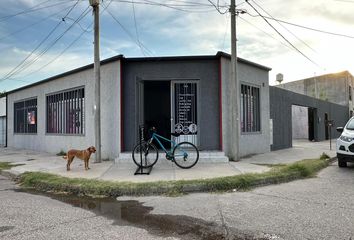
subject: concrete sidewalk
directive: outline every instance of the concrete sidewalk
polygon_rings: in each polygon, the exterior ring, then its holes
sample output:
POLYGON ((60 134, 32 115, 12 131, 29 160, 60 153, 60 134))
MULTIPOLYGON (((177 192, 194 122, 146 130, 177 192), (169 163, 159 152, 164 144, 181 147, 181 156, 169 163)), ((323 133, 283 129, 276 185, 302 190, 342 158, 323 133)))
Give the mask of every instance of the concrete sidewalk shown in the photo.
POLYGON ((191 169, 180 169, 173 163, 162 158, 159 159, 149 175, 134 175, 136 167, 133 161, 124 163, 115 163, 112 161, 104 161, 101 163, 90 163, 90 170, 85 172, 82 160, 75 159, 73 163, 70 171, 66 171, 66 162, 62 157, 47 153, 37 152, 29 150, 22 150, 10 148, 0 148, 0 162, 10 162, 16 164, 24 164, 3 172, 14 175, 18 175, 27 171, 38 171, 56 174, 67 177, 95 179, 128 182, 142 182, 161 181, 178 180, 201 179, 229 176, 245 173, 257 173, 266 171, 270 168, 258 164, 269 164, 290 163, 305 159, 318 158, 324 152, 333 158, 336 154, 335 149, 335 141, 332 139, 332 151, 329 150, 329 141, 317 142, 311 142, 304 140, 298 140, 293 142, 293 148, 255 155, 242 159, 238 162, 218 163, 199 163, 191 169))

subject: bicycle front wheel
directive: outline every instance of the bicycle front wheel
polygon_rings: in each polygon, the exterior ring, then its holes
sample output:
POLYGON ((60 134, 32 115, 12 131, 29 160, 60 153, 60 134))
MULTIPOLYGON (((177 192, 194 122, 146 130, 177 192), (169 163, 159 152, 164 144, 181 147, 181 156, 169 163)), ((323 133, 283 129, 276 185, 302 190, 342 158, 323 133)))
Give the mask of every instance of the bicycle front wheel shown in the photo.
POLYGON ((158 151, 155 145, 151 144, 148 143, 144 141, 136 145, 133 150, 132 155, 133 160, 135 164, 139 167, 145 168, 152 167, 157 162, 158 158, 158 151))
POLYGON ((196 146, 189 142, 181 142, 174 147, 173 152, 174 161, 177 166, 181 168, 186 169, 193 167, 198 161, 199 157, 199 151, 196 146))

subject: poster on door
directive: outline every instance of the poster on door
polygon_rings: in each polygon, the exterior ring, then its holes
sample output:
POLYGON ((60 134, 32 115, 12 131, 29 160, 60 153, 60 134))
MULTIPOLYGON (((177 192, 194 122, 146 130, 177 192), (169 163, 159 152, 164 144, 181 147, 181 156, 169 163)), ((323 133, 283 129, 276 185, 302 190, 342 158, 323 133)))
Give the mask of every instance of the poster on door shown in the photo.
POLYGON ((197 120, 197 83, 176 83, 175 86, 175 118, 174 127, 175 132, 184 135, 196 135, 198 131, 197 120))

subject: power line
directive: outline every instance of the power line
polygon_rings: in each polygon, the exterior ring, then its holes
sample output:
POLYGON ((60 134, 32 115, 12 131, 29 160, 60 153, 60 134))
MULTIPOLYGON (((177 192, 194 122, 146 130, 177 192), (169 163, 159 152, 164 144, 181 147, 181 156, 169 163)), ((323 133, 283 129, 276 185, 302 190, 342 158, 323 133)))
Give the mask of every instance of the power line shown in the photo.
POLYGON ((272 35, 268 33, 260 28, 259 28, 255 25, 243 18, 244 17, 238 16, 239 18, 253 27, 262 32, 271 38, 272 38, 278 41, 284 46, 291 50, 294 50, 291 47, 283 42, 276 38, 272 35))
MULTIPOLYGON (((314 52, 316 53, 318 52, 314 49, 304 41, 301 39, 287 28, 280 22, 277 23, 293 36, 314 52)), ((273 16, 264 9, 254 0, 253 0, 254 4, 255 4, 262 10, 270 17, 273 18, 273 16)))
MULTIPOLYGON (((82 28, 82 33, 75 38, 68 46, 64 49, 54 58, 46 64, 39 68, 40 69, 35 70, 32 72, 28 74, 26 74, 26 76, 35 74, 36 73, 40 71, 54 62, 58 59, 68 50, 86 33, 92 31, 87 31, 92 27, 93 23, 92 21, 91 23, 86 29, 82 28)), ((103 13, 108 7, 111 4, 112 0, 111 0, 109 4, 103 9, 101 13, 103 13)), ((77 23, 79 24, 78 21, 77 23)))
POLYGON ((142 54, 145 56, 146 55, 141 46, 141 44, 138 31, 137 23, 136 18, 135 7, 134 0, 132 0, 132 6, 133 14, 134 22, 136 37, 139 45, 139 49, 140 47, 142 54))
MULTIPOLYGON (((202 7, 207 7, 209 8, 213 6, 209 5, 207 6, 203 5, 189 4, 171 4, 163 3, 147 0, 143 1, 134 1, 135 4, 139 4, 155 6, 159 6, 168 8, 180 11, 192 13, 198 13, 215 11, 213 9, 207 10, 201 9, 199 8, 202 7), (196 8, 198 7, 199 9, 193 10, 190 9, 192 8, 196 8), (189 7, 187 8, 182 8, 184 7, 189 7)), ((127 3, 131 4, 131 1, 125 0, 112 0, 115 2, 127 3)))
POLYGON ((0 22, 2 22, 14 17, 22 14, 26 14, 32 12, 33 12, 44 9, 49 8, 60 5, 67 4, 67 2, 60 2, 55 4, 42 7, 36 8, 37 7, 41 5, 50 1, 51 0, 47 0, 47 1, 40 3, 29 9, 19 12, 15 14, 4 16, 0 18, 0 22))
POLYGON ((322 33, 336 36, 348 38, 354 39, 354 36, 345 34, 331 32, 306 26, 293 23, 286 21, 271 17, 263 16, 259 14, 257 15, 253 15, 248 13, 250 16, 255 17, 260 17, 272 20, 283 23, 297 27, 305 29, 322 33))
POLYGON ((213 1, 209 0, 207 1, 221 14, 226 14, 229 10, 228 9, 223 12, 220 10, 219 3, 217 4, 219 5, 215 5, 215 3, 213 1))
MULTIPOLYGON (((19 33, 28 29, 38 24, 43 22, 48 19, 53 17, 53 14, 50 14, 48 15, 44 18, 43 18, 36 22, 26 26, 22 28, 8 34, 0 38, 0 41, 6 38, 19 33)), ((72 7, 70 6, 68 7, 67 7, 62 10, 61 10, 55 14, 54 15, 56 16, 69 9, 70 8, 72 7)))
MULTIPOLYGON (((144 44, 140 42, 140 44, 138 41, 124 26, 110 11, 107 7, 107 11, 109 14, 120 26, 128 35, 139 47, 141 46, 143 48, 149 53, 151 54, 149 55, 153 55, 153 52, 148 49, 144 44)), ((103 3, 102 3, 103 5, 105 4, 103 3)))
POLYGON ((15 74, 19 74, 17 73, 21 72, 26 69, 33 64, 49 51, 49 49, 53 47, 70 29, 72 29, 75 24, 76 24, 90 12, 88 8, 90 7, 88 6, 86 10, 69 26, 66 30, 53 41, 38 55, 30 62, 21 67, 22 68, 15 73, 15 74))
MULTIPOLYGON (((23 71, 21 70, 24 66, 26 61, 33 55, 35 51, 41 47, 44 43, 56 30, 60 25, 62 22, 61 20, 60 22, 56 24, 56 25, 46 36, 32 51, 27 57, 26 57, 14 68, 2 78, 1 77, 0 82, 9 78, 16 74, 20 71, 23 71)), ((70 9, 67 13, 64 18, 67 17, 79 2, 79 0, 70 8, 70 9)))
POLYGON ((294 45, 279 32, 265 17, 261 14, 259 12, 253 5, 249 3, 249 0, 245 0, 247 4, 251 6, 254 10, 255 11, 259 14, 266 23, 275 31, 290 45, 299 53, 308 60, 315 65, 319 67, 320 67, 319 65, 307 56, 302 52, 294 45))

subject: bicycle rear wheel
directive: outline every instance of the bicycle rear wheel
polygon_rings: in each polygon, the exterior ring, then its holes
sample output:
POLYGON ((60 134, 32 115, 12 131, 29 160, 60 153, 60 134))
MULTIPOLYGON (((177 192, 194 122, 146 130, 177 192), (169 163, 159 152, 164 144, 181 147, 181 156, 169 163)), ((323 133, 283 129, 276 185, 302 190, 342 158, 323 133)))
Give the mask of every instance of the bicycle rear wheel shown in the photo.
POLYGON ((181 142, 174 147, 173 152, 174 161, 177 166, 181 168, 186 169, 193 167, 198 161, 199 159, 199 151, 196 146, 189 142, 181 142))
POLYGON ((132 155, 133 160, 135 164, 139 167, 145 168, 152 167, 157 162, 158 158, 158 151, 155 145, 151 144, 148 143, 144 141, 136 145, 133 150, 132 155))

